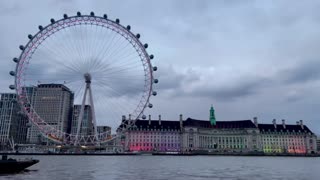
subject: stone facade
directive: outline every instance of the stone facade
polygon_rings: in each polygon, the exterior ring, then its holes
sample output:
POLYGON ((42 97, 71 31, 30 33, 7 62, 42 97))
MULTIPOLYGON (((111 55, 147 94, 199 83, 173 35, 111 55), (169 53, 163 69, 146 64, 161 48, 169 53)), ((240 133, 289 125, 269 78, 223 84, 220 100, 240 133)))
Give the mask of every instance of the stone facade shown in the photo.
POLYGON ((173 121, 165 121, 161 120, 161 116, 160 115, 158 121, 151 120, 151 118, 148 120, 140 120, 136 121, 135 125, 128 130, 125 135, 125 138, 122 139, 121 143, 124 147, 124 151, 180 151, 181 147, 181 136, 180 123, 173 121))
POLYGON ((318 135, 317 140, 317 150, 319 154, 320 152, 320 137, 318 135))
POLYGON ((137 120, 134 126, 127 130, 121 142, 125 151, 174 151, 181 152, 192 151, 215 152, 253 152, 276 153, 294 153, 298 154, 311 153, 315 153, 317 149, 316 142, 316 136, 309 130, 307 126, 302 125, 302 121, 295 125, 277 125, 274 120, 272 124, 258 124, 257 119, 249 120, 223 121, 216 121, 214 125, 208 120, 198 120, 190 118, 183 120, 180 114, 180 121, 175 121, 161 120, 161 115, 158 120, 137 120))
POLYGON ((285 124, 285 120, 282 120, 282 124, 277 124, 275 118, 271 124, 256 124, 256 125, 260 132, 261 146, 261 150, 265 153, 293 153, 297 154, 312 153, 316 153, 317 151, 316 139, 317 139, 316 135, 306 126, 304 125, 302 120, 298 121, 295 125, 289 125, 285 124))
POLYGON ((213 125, 208 121, 202 120, 198 120, 189 118, 183 122, 183 130, 182 137, 183 135, 182 151, 192 151, 196 150, 200 151, 217 152, 240 152, 259 151, 259 141, 258 137, 259 131, 255 127, 251 120, 224 121, 216 121, 215 125, 213 125))

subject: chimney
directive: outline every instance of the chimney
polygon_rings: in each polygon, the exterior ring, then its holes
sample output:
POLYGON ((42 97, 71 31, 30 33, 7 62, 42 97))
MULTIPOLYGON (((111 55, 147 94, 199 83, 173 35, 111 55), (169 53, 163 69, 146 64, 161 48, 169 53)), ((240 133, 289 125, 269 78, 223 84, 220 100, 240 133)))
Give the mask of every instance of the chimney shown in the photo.
POLYGON ((180 120, 179 118, 180 122, 180 129, 184 128, 183 127, 183 116, 184 115, 180 114, 180 120))
POLYGON ((131 114, 129 114, 129 120, 131 120, 131 114))
POLYGON ((300 124, 299 121, 296 121, 296 125, 299 125, 300 124))
POLYGON ((254 124, 258 129, 258 121, 257 117, 254 117, 253 120, 254 124))
POLYGON ((284 130, 286 128, 285 119, 282 119, 282 123, 284 130))
POLYGON ((159 115, 159 125, 161 125, 161 115, 159 115))
POLYGON ((300 120, 300 125, 302 129, 304 129, 303 120, 300 120))
POLYGON ((277 128, 276 119, 273 119, 272 124, 273 122, 274 128, 277 128))
POLYGON ((126 120, 126 116, 124 115, 122 115, 122 121, 124 122, 126 120))
POLYGON ((150 126, 151 124, 151 115, 149 115, 149 119, 148 122, 150 126))

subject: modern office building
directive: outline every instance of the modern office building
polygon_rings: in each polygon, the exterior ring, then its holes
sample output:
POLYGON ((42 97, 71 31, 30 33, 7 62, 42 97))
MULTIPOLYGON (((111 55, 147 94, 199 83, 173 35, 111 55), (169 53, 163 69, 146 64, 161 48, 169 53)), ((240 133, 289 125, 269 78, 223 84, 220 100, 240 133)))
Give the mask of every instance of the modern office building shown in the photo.
MULTIPOLYGON (((83 118, 80 127, 79 135, 82 136, 94 135, 93 134, 93 130, 92 115, 91 108, 89 105, 85 105, 84 109, 83 118)), ((74 105, 73 108, 73 113, 71 125, 71 134, 75 135, 77 134, 78 122, 79 117, 81 109, 81 105, 74 105)))
POLYGON ((25 116, 21 112, 20 106, 18 105, 16 97, 16 94, 12 93, 2 93, 0 98, 0 141, 1 145, 5 145, 8 144, 10 138, 10 141, 14 140, 14 143, 26 143, 27 126, 26 125, 28 121, 27 117, 25 116))
MULTIPOLYGON (((65 86, 61 84, 39 84, 36 88, 33 101, 32 106, 39 116, 47 123, 52 126, 56 129, 62 132, 68 132, 70 126, 70 121, 72 118, 72 111, 74 96, 70 89, 65 86)), ((28 142, 34 144, 43 144, 47 142, 47 138, 43 137, 40 131, 36 126, 32 125, 28 133, 28 142)))

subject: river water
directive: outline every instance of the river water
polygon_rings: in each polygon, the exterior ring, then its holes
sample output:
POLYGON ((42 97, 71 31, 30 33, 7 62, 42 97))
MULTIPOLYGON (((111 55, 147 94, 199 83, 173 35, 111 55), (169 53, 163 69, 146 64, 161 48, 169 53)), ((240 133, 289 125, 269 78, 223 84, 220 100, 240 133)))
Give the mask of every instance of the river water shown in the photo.
MULTIPOLYGON (((308 180, 320 180, 320 157, 243 157, 221 156, 33 156, 41 162, 29 168, 29 171, 11 175, 1 175, 0 179, 42 180, 70 180, 74 179, 85 180, 113 180, 111 179, 123 180, 127 179, 132 180, 149 180, 153 179, 162 180, 183 180, 188 179, 193 180, 222 179, 239 180, 254 179, 269 180, 273 179, 308 180)), ((20 155, 14 158, 22 158, 20 155)))

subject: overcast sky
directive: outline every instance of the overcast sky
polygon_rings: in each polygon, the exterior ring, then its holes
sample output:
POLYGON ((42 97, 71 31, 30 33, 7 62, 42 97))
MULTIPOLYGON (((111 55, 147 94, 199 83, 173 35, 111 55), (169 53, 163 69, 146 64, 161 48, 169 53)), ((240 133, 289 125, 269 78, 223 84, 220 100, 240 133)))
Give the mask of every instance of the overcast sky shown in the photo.
POLYGON ((232 120, 251 119, 256 115, 260 123, 270 123, 274 117, 280 123, 283 118, 288 124, 292 124, 301 119, 315 132, 320 134, 319 110, 320 106, 320 20, 319 1, 264 0, 254 1, 248 0, 210 1, 200 0, 124 1, 113 1, 101 0, 89 1, 63 0, 31 1, 1 0, 0 5, 0 92, 10 92, 8 87, 14 81, 7 73, 16 66, 11 59, 18 56, 20 52, 18 45, 27 43, 27 34, 36 34, 38 25, 48 25, 50 18, 60 19, 64 13, 74 15, 78 11, 88 15, 92 10, 98 15, 107 14, 110 19, 120 18, 122 25, 131 24, 133 32, 142 34, 142 41, 149 44, 148 52, 156 55, 153 63, 160 68, 155 75, 159 78, 159 82, 156 86, 158 96, 151 98, 155 108, 146 112, 156 118, 160 113, 163 119, 178 119, 180 113, 186 118, 208 119, 211 103, 215 107, 217 120, 232 120))

